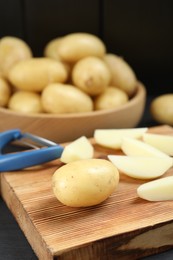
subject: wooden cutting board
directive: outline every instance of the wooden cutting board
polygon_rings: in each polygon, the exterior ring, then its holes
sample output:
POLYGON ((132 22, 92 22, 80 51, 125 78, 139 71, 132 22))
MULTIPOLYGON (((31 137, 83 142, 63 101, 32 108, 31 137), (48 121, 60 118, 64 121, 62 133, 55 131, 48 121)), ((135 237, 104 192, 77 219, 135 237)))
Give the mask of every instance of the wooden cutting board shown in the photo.
MULTIPOLYGON (((55 197, 52 191, 51 182, 52 175, 56 169, 62 165, 61 161, 57 160, 50 163, 40 166, 21 171, 1 173, 1 194, 4 200, 16 219, 18 223, 39 259, 44 259, 86 260, 101 259, 105 260, 114 259, 136 259, 163 251, 173 247, 173 201, 159 202, 149 202, 138 198, 136 191, 137 187, 145 181, 136 180, 121 174, 118 190, 111 195, 105 202, 97 206, 84 208, 72 208, 62 205, 55 197)), ((106 154, 115 154, 118 152, 100 147, 91 140, 94 145, 96 158, 106 158, 106 154)), ((166 126, 152 128, 150 131, 163 134, 173 134, 173 128, 166 126)), ((173 175, 173 169, 170 169, 164 176, 173 175)))

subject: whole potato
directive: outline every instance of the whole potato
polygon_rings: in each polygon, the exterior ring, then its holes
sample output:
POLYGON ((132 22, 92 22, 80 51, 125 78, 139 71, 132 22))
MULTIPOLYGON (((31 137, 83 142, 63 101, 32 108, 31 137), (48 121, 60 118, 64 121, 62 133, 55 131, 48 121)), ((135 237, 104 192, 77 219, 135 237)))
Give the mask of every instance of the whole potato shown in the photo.
POLYGON ((43 112, 40 95, 36 93, 27 91, 18 91, 14 93, 13 94, 10 99, 8 104, 8 108, 14 111, 30 114, 28 113, 38 113, 43 112))
POLYGON ((103 57, 106 51, 106 49, 105 45, 101 39, 94 35, 87 33, 72 33, 63 37, 58 46, 58 53, 61 59, 61 60, 72 63, 76 62, 81 59, 85 57, 90 56, 103 57))
POLYGON ((127 62, 122 58, 121 57, 114 54, 107 53, 104 57, 104 60, 105 62, 108 66, 111 72, 112 79, 110 83, 110 85, 114 86, 121 89, 127 93, 130 98, 135 92, 137 88, 137 79, 135 74, 133 70, 127 62))
POLYGON ((118 185, 119 181, 119 173, 116 167, 110 162, 106 160, 102 159, 86 159, 68 163, 61 167, 53 173, 52 181, 54 194, 61 203, 73 207, 84 207, 96 205, 102 202, 108 198, 116 189, 118 185))
POLYGON ((0 77, 0 107, 5 107, 7 105, 10 98, 11 92, 11 86, 9 84, 4 78, 0 77))
POLYGON ((58 48, 62 39, 62 37, 58 37, 58 38, 53 39, 47 43, 44 49, 44 53, 43 53, 45 57, 51 58, 57 60, 61 60, 61 59, 58 52, 58 48))
POLYGON ((80 90, 71 85, 58 83, 54 83, 47 86, 43 91, 41 97, 43 107, 46 112, 51 113, 71 113, 88 112, 93 110, 93 102, 91 98, 86 94, 80 90))
POLYGON ((66 81, 68 80, 68 82, 70 78, 73 65, 73 63, 66 62, 61 60, 61 57, 59 55, 58 50, 60 43, 62 39, 62 37, 57 37, 59 38, 56 38, 47 43, 47 44, 44 49, 44 56, 49 58, 57 60, 62 62, 65 67, 66 70, 68 75, 68 79, 66 81))
POLYGON ((109 70, 107 66, 104 62, 104 61, 96 57, 87 57, 78 61, 74 66, 72 72, 72 78, 73 84, 79 88, 83 91, 92 96, 93 96, 97 95, 101 93, 107 88, 109 84, 111 79, 111 75, 109 70))
POLYGON ((94 101, 94 106, 95 110, 99 110, 110 109, 118 108, 127 103, 128 101, 128 96, 125 92, 120 89, 113 87, 110 86, 101 94, 96 97, 94 101))
POLYGON ((173 126, 173 94, 171 93, 169 94, 167 94, 161 95, 153 99, 152 103, 151 101, 150 110, 151 114, 156 121, 163 124, 167 124, 173 126))
POLYGON ((31 48, 28 45, 28 44, 21 39, 15 37, 9 36, 7 36, 0 39, 0 69, 1 73, 0 74, 6 78, 8 75, 10 69, 17 63, 22 60, 25 60, 30 58, 33 56, 31 48))
POLYGON ((56 82, 64 82, 67 78, 67 71, 62 63, 49 58, 41 57, 43 58, 33 58, 23 61, 20 62, 13 66, 11 70, 9 72, 8 78, 11 83, 17 88, 21 90, 34 91, 42 91, 49 83, 56 82))

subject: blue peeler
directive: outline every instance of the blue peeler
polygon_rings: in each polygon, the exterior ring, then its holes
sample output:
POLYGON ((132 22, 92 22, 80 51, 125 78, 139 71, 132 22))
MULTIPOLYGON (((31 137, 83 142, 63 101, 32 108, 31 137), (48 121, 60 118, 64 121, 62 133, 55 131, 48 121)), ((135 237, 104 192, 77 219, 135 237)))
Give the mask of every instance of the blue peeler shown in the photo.
MULTIPOLYGON (((0 133, 0 172, 18 170, 37 165, 56 159, 60 157, 62 153, 64 148, 61 146, 51 141, 35 135, 33 135, 29 133, 23 133, 18 129, 14 129, 12 130, 8 130, 4 132, 0 133), (14 141, 22 141, 23 138, 29 140, 38 144, 44 147, 38 148, 39 147, 34 145, 30 146, 38 149, 33 149, 32 149, 20 152, 11 153, 3 154, 3 151, 4 147, 14 141)), ((25 144, 29 144, 24 142, 23 142, 25 144)))

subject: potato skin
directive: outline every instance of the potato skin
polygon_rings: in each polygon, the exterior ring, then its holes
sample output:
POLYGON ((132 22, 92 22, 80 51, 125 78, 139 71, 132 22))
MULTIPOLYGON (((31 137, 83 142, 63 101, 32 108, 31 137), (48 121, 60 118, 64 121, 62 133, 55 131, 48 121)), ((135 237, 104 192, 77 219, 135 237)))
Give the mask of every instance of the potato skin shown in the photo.
POLYGON ((0 107, 5 107, 7 105, 11 95, 11 87, 10 85, 4 78, 0 77, 0 107))
POLYGON ((54 59, 47 58, 41 57, 43 58, 32 58, 18 63, 14 66, 12 68, 9 73, 8 78, 11 83, 17 88, 21 90, 34 91, 42 91, 49 83, 56 82, 64 82, 67 78, 67 72, 64 66, 61 62, 53 60, 54 59))
POLYGON ((9 70, 17 63, 22 60, 25 60, 30 58, 33 56, 32 51, 28 44, 21 39, 17 38, 18 37, 7 36, 0 39, 0 71, 2 76, 6 78, 8 77, 9 70))
POLYGON ((43 112, 43 110, 41 102, 41 98, 39 94, 33 92, 25 91, 16 91, 11 97, 8 104, 8 108, 14 111, 18 112, 27 113, 27 114, 32 113, 39 113, 43 112))
POLYGON ((151 114, 156 121, 162 124, 168 124, 172 126, 173 126, 173 94, 171 93, 169 94, 167 94, 161 95, 153 99, 152 103, 151 101, 150 110, 151 114))
POLYGON ((111 79, 111 75, 109 70, 107 66, 104 62, 104 61, 96 57, 91 57, 91 56, 82 59, 75 64, 72 71, 72 78, 73 84, 79 88, 83 91, 92 96, 95 96, 103 92, 108 86, 111 79))
POLYGON ((94 103, 94 109, 96 110, 113 109, 118 108, 127 103, 128 101, 128 96, 125 92, 120 89, 113 87, 109 86, 106 90, 95 98, 94 103))
POLYGON ((58 52, 58 48, 61 41, 62 37, 58 37, 58 38, 53 39, 47 43, 44 49, 44 53, 43 53, 45 57, 51 58, 57 60, 61 60, 59 55, 58 52))
POLYGON ((108 198, 116 189, 118 185, 119 181, 119 173, 116 167, 112 163, 107 160, 101 159, 88 159, 84 160, 80 160, 73 162, 71 162, 59 168, 53 175, 52 180, 53 190, 55 195, 60 202, 65 205, 73 207, 84 207, 96 205, 102 202, 108 198))
POLYGON ((127 93, 129 97, 133 96, 134 92, 135 93, 137 86, 137 79, 135 74, 133 70, 130 66, 124 59, 119 56, 115 54, 107 53, 103 58, 105 62, 108 66, 111 72, 112 79, 110 83, 110 85, 114 86, 121 89, 127 93))
POLYGON ((86 94, 72 85, 68 84, 55 83, 47 86, 42 92, 41 98, 43 107, 46 112, 51 113, 62 113, 60 114, 67 113, 74 113, 85 112, 89 112, 93 110, 93 102, 91 98, 86 94))
POLYGON ((90 56, 103 57, 106 51, 106 49, 105 45, 101 39, 94 35, 87 33, 72 33, 63 37, 63 38, 58 47, 58 51, 59 55, 61 58, 61 60, 72 63, 76 62, 81 59, 85 57, 90 56))

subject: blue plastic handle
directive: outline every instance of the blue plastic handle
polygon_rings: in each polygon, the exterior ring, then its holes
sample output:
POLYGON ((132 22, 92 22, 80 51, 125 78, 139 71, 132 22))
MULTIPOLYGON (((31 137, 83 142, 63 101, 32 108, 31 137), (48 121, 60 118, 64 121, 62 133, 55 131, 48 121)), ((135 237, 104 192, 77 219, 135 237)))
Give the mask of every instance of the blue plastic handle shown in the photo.
POLYGON ((14 130, 10 130, 3 132, 0 133, 0 152, 1 152, 4 146, 9 143, 13 141, 21 138, 22 136, 22 134, 20 130, 18 129, 12 129, 14 130))
POLYGON ((60 157, 64 148, 62 146, 58 145, 56 146, 54 146, 43 148, 36 150, 26 151, 15 153, 0 155, 0 172, 17 170, 21 169, 37 165, 56 159, 60 157))

